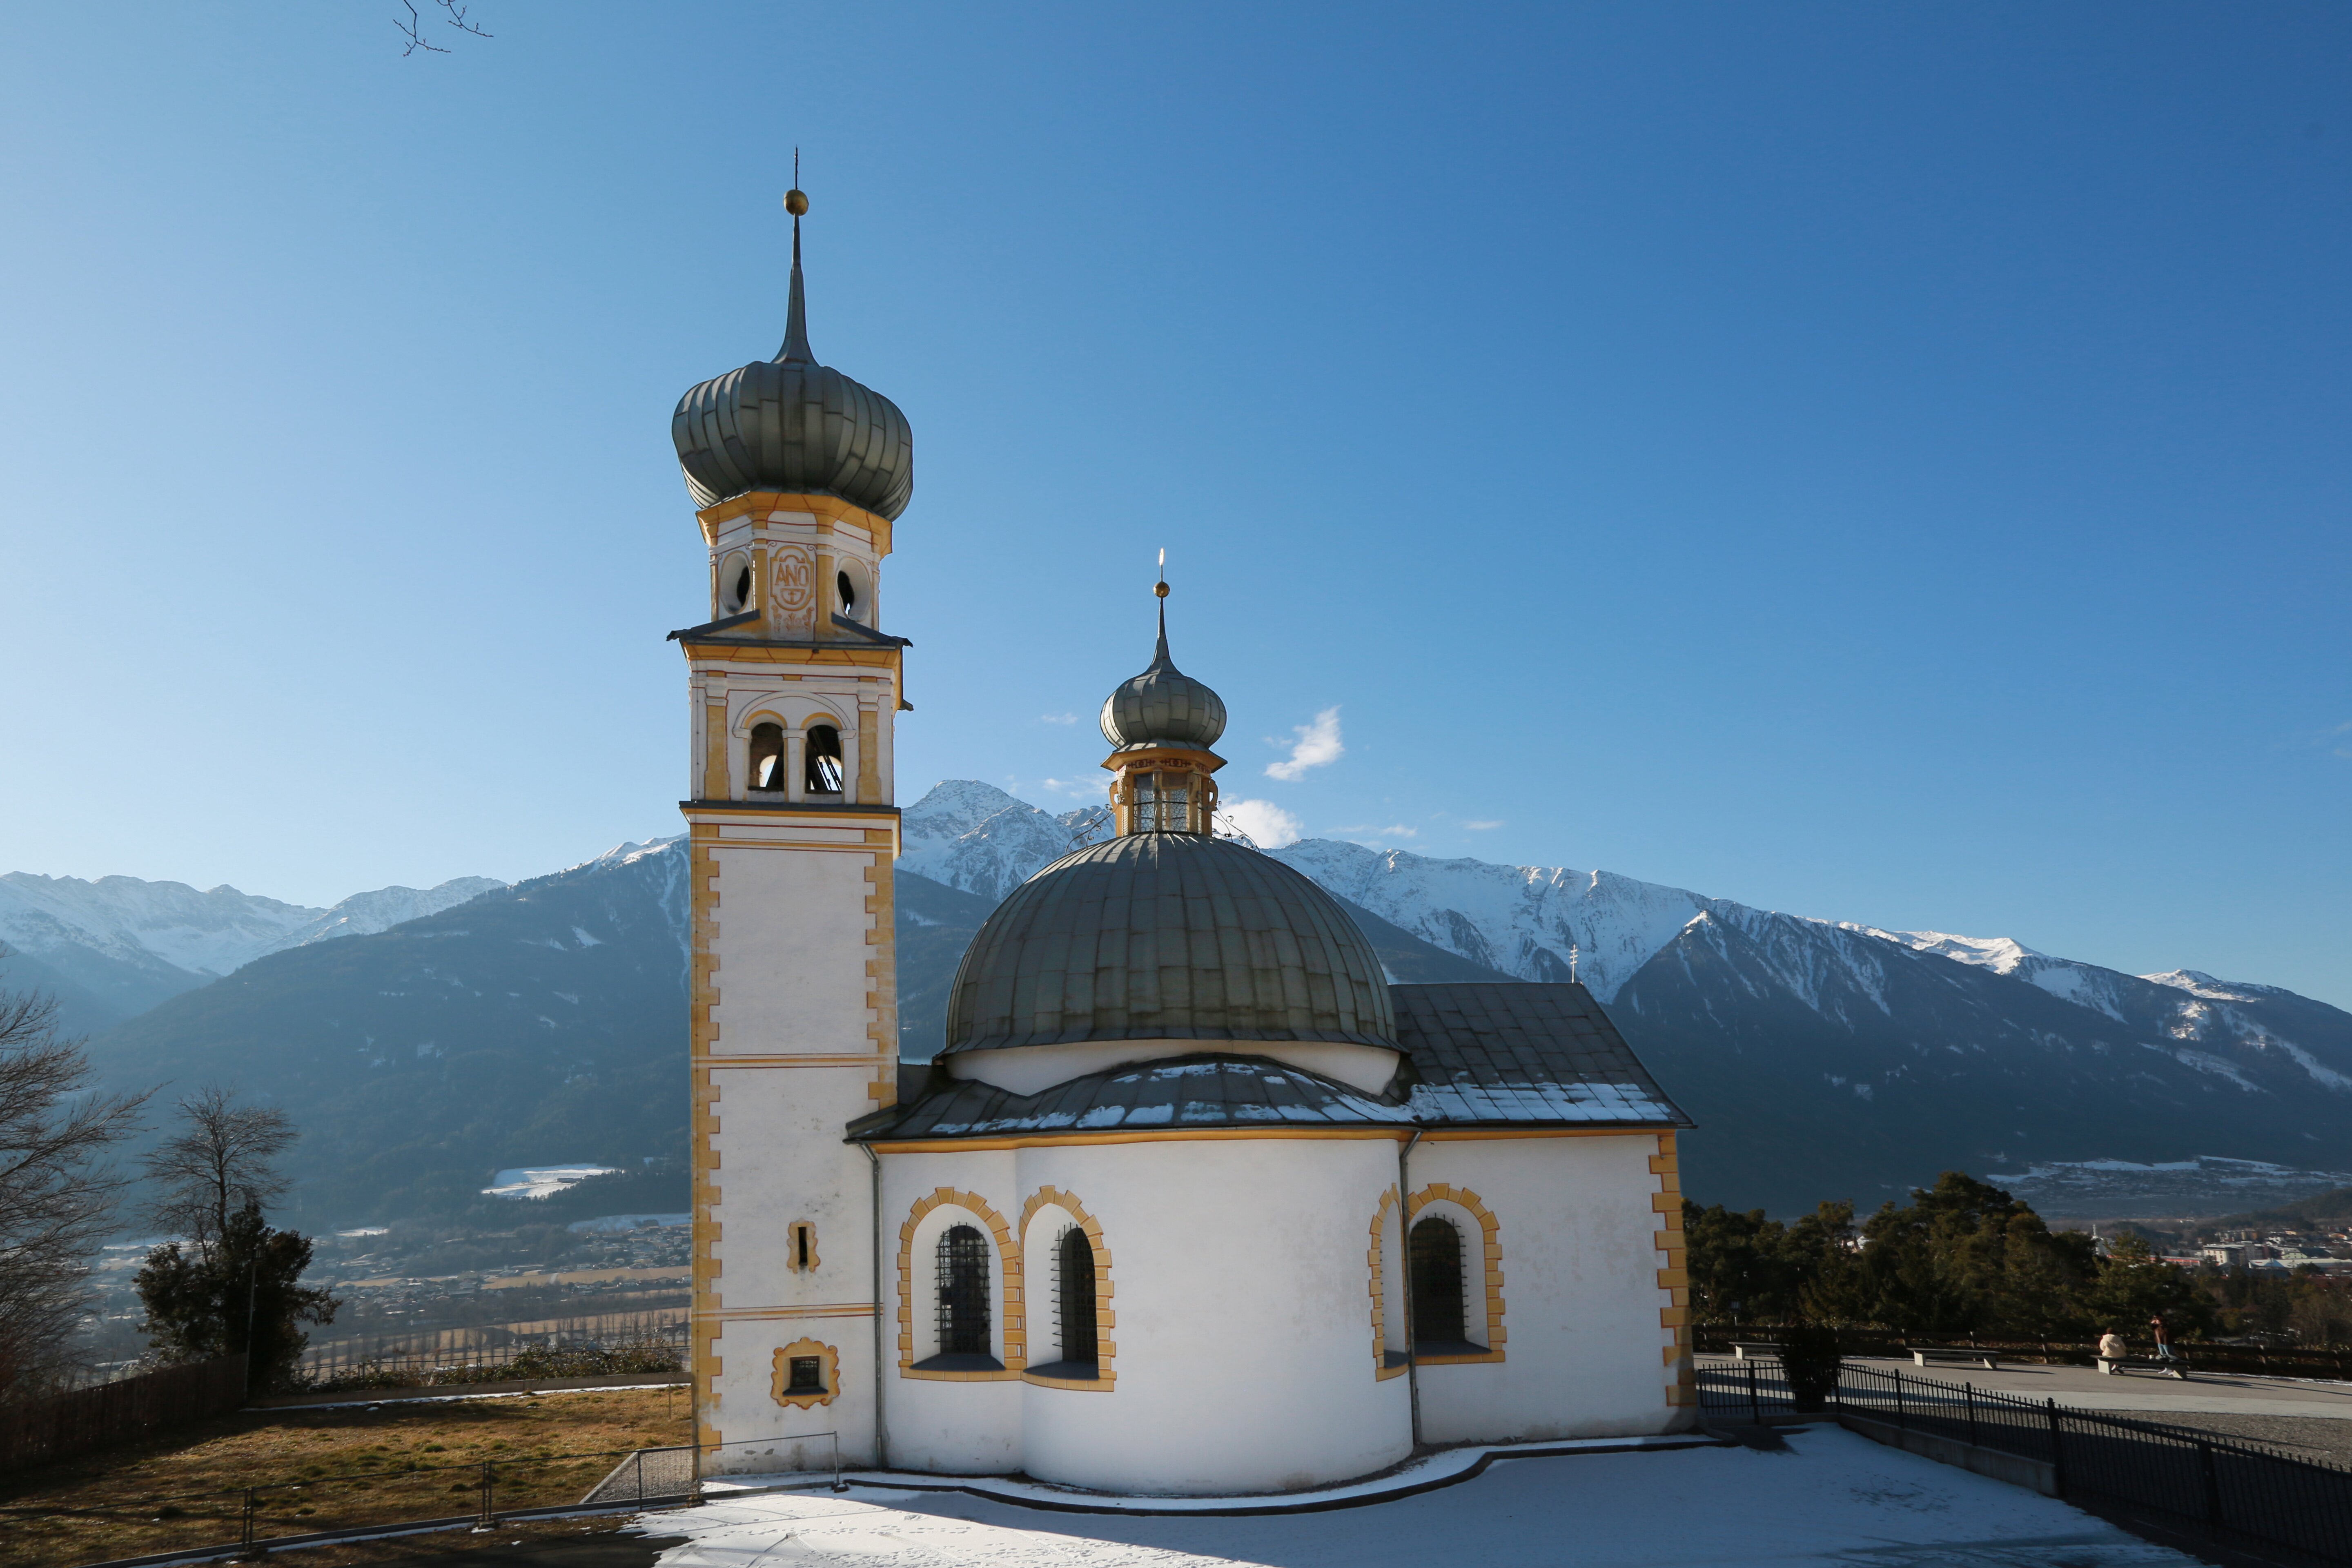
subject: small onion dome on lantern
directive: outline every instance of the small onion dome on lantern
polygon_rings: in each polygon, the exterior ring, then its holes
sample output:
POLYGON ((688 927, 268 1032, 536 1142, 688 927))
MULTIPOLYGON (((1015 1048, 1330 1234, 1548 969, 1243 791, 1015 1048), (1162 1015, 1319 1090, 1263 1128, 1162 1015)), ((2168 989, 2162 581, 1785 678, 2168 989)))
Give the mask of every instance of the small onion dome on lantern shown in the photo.
POLYGON ((834 496, 894 521, 909 503, 912 484, 911 426, 891 400, 814 360, 807 340, 798 218, 807 201, 796 189, 786 201, 795 218, 787 336, 774 360, 753 363, 691 388, 679 401, 673 418, 673 441, 690 494, 698 510, 756 489, 834 496))
POLYGON ((1228 714, 1222 700, 1208 685, 1176 669, 1170 654, 1165 626, 1165 584, 1159 588, 1161 600, 1159 637, 1154 660, 1144 672, 1121 684, 1106 700, 1099 718, 1101 732, 1114 748, 1124 750, 1153 745, 1168 745, 1205 750, 1214 745, 1225 728, 1228 714))

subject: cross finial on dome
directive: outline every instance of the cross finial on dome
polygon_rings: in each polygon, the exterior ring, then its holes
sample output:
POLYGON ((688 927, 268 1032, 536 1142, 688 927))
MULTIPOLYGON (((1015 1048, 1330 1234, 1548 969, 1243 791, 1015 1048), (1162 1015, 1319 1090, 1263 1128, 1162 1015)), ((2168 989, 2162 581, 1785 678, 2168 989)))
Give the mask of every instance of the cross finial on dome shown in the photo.
POLYGON ((793 261, 790 278, 787 335, 776 358, 779 363, 816 363, 807 339, 801 247, 801 218, 809 209, 808 196, 799 187, 799 149, 794 150, 794 186, 784 195, 783 204, 793 219, 793 261))

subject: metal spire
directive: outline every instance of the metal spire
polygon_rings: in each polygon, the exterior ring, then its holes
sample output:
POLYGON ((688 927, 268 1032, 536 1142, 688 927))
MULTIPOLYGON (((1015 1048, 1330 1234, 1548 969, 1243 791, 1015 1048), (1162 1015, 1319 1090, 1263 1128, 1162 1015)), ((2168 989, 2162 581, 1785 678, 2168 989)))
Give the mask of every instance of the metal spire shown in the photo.
POLYGON ((1152 668, 1174 669, 1168 647, 1165 616, 1166 601, 1171 590, 1165 579, 1165 547, 1159 551, 1159 579, 1155 587, 1155 594, 1158 599, 1158 637, 1152 668))
POLYGON ((779 363, 816 363, 807 339, 801 247, 801 217, 809 208, 808 197, 798 188, 799 152, 795 149, 794 185, 783 197, 783 205, 793 217, 793 262, 790 279, 787 334, 776 358, 779 363))

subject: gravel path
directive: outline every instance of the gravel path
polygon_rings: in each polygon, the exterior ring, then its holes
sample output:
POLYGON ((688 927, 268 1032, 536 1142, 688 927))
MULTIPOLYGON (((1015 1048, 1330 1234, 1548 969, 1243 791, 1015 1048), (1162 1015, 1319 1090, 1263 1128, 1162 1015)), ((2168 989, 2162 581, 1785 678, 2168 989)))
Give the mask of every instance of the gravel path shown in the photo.
POLYGON ((2123 1417, 2204 1431, 2259 1443, 2292 1455, 2325 1459, 2352 1468, 2352 1420, 2314 1416, 2179 1411, 2157 1415, 2142 1410, 2104 1412, 2123 1417))

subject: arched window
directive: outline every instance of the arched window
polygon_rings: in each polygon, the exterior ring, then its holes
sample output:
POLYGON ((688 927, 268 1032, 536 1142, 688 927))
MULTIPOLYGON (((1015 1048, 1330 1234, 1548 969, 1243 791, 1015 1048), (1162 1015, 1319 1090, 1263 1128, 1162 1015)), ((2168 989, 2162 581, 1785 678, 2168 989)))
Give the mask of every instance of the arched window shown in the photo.
POLYGON ((980 1229, 961 1224, 947 1228, 937 1246, 939 1349, 942 1356, 991 1356, 991 1339, 988 1243, 980 1229))
POLYGON ((785 739, 782 726, 772 721, 754 725, 751 739, 750 762, 751 788, 754 790, 780 792, 785 788, 784 763, 785 739))
POLYGON ((1433 1215, 1413 1224, 1409 1237, 1411 1289, 1414 1342, 1417 1348, 1458 1347, 1466 1342, 1464 1313, 1462 1246, 1460 1233, 1449 1219, 1433 1215))
POLYGON ((811 794, 840 794, 844 787, 844 773, 839 732, 833 725, 816 724, 809 727, 804 742, 804 790, 811 794))
POLYGON ((1084 1229, 1073 1225, 1063 1234, 1056 1249, 1056 1300, 1060 1335, 1060 1361, 1091 1369, 1098 1364, 1094 1252, 1084 1229))

